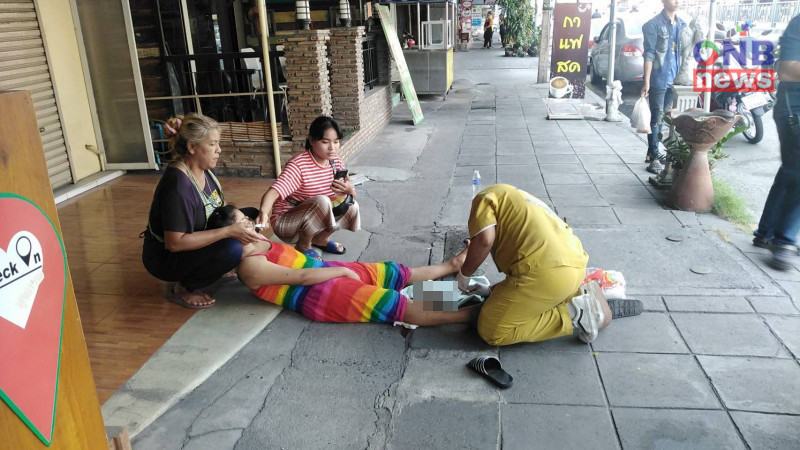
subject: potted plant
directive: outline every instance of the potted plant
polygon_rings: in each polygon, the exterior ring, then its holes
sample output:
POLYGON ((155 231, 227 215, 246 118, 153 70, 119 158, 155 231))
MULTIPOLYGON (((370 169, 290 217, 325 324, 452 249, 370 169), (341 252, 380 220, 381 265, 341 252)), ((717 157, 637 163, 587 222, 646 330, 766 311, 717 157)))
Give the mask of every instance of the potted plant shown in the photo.
POLYGON ((710 210, 713 204, 714 192, 711 177, 711 169, 716 162, 728 156, 722 150, 725 143, 732 137, 744 131, 744 127, 733 127, 740 117, 728 111, 718 110, 707 114, 700 109, 690 109, 675 116, 665 115, 664 120, 670 127, 670 136, 665 142, 667 163, 673 174, 670 196, 671 202, 676 208, 689 211, 704 212, 710 210))
POLYGON ((534 41, 534 28, 535 8, 531 5, 529 0, 501 0, 500 5, 505 9, 505 17, 504 21, 507 39, 506 56, 526 56, 534 41))

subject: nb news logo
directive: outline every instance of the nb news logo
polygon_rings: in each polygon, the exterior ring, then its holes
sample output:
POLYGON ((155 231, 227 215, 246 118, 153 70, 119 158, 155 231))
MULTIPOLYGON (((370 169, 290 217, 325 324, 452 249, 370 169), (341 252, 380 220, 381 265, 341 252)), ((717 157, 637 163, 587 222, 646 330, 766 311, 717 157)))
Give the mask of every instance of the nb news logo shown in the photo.
POLYGON ((728 40, 723 41, 721 50, 717 43, 706 40, 698 43, 694 46, 693 55, 699 66, 693 72, 693 87, 695 92, 771 92, 775 91, 774 46, 771 42, 751 39, 748 36, 751 24, 747 22, 736 27, 732 32, 741 37, 738 47, 728 40))

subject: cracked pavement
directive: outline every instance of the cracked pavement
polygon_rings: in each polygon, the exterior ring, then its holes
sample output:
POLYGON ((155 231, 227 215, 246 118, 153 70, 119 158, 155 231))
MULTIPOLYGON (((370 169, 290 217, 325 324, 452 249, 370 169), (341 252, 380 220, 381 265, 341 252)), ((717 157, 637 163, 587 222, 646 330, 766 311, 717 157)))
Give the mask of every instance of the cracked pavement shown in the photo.
MULTIPOLYGON (((591 258, 589 265, 621 270, 627 278, 628 294, 645 302, 645 314, 613 322, 590 347, 571 338, 500 348, 489 346, 463 325, 407 330, 385 325, 312 323, 292 312, 283 312, 218 371, 134 438, 135 449, 383 448, 796 448, 800 438, 800 271, 776 272, 764 265, 764 252, 751 246, 747 234, 714 216, 673 211, 660 206, 663 193, 649 187, 643 161, 646 146, 625 124, 583 121, 547 121, 541 97, 547 88, 535 84, 536 58, 503 58, 500 51, 475 49, 455 55, 455 84, 446 101, 434 96, 421 99, 426 120, 412 128, 404 103, 395 108, 392 123, 347 166, 364 168, 374 179, 358 187, 364 230, 336 236, 348 245, 347 259, 374 261, 390 259, 412 266, 439 262, 456 252, 463 237, 470 202, 472 170, 480 170, 484 186, 500 181, 516 185, 545 200, 572 225, 591 258), (514 388, 500 392, 464 367, 468 360, 480 354, 498 355, 515 380, 514 388), (691 271, 700 268, 712 269, 706 276, 691 271)), ((483 268, 493 282, 500 276, 488 261, 483 268)))

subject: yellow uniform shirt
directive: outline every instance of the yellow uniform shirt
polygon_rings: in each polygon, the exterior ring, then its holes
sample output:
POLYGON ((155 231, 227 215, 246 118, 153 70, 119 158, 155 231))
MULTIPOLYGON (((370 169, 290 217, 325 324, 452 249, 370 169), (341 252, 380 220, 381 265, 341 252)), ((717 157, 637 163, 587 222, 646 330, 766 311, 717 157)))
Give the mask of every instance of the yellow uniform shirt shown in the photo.
POLYGON ((522 190, 506 184, 497 184, 489 187, 477 194, 473 201, 468 226, 471 238, 489 226, 496 225, 496 236, 491 253, 499 271, 509 275, 521 275, 529 272, 562 266, 584 268, 588 260, 588 256, 583 249, 580 241, 572 232, 571 228, 564 222, 545 204, 541 200, 522 190))

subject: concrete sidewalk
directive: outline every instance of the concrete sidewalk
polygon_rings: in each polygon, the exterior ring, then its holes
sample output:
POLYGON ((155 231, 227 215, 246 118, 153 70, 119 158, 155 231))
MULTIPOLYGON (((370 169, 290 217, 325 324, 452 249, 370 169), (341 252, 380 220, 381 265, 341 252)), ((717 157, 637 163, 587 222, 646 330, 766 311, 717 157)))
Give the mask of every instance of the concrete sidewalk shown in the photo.
MULTIPOLYGON (((384 325, 314 323, 285 311, 213 375, 134 438, 134 447, 143 449, 360 448, 796 448, 800 438, 800 271, 774 272, 763 264, 764 251, 751 246, 748 235, 714 216, 673 211, 660 206, 658 193, 646 183, 643 141, 623 124, 582 121, 546 121, 542 98, 547 88, 534 84, 536 59, 501 57, 501 50, 476 50, 456 54, 456 84, 447 99, 423 98, 424 122, 414 128, 403 104, 396 108, 394 120, 349 167, 374 179, 358 188, 364 231, 335 236, 349 247, 346 257, 363 261, 394 260, 413 266, 438 262, 455 251, 465 231, 473 170, 480 170, 484 185, 509 182, 547 201, 575 229, 590 257, 590 266, 622 270, 628 282, 628 294, 645 301, 645 314, 616 321, 589 347, 572 338, 500 348, 488 346, 463 326, 426 328, 407 332, 384 325), (468 360, 479 354, 496 354, 516 380, 513 388, 500 392, 464 367, 468 360)), ((487 264, 483 266, 491 280, 500 276, 487 264)))

